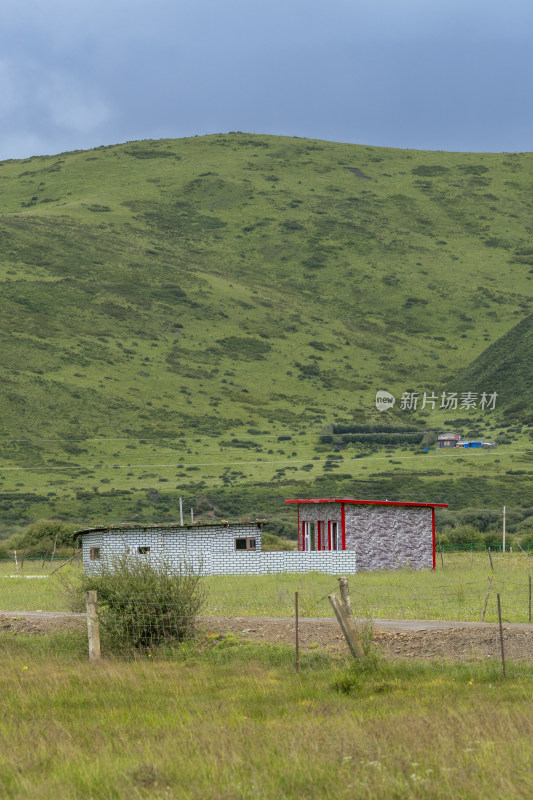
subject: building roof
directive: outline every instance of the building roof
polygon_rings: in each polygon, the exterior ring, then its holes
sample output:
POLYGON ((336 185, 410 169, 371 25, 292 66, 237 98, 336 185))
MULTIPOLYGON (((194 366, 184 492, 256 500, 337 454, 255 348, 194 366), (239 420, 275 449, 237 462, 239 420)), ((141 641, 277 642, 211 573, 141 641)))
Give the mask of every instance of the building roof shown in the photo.
POLYGON ((98 526, 85 529, 81 529, 74 532, 73 539, 85 533, 106 532, 145 531, 157 530, 182 529, 193 530, 197 528, 230 528, 248 527, 255 524, 260 529, 267 521, 263 519, 258 519, 250 522, 229 522, 224 520, 215 522, 197 522, 180 525, 180 523, 153 524, 147 525, 131 523, 125 523, 122 525, 98 526))
POLYGON ((321 499, 286 499, 284 503, 293 504, 318 503, 360 504, 394 506, 400 506, 442 508, 447 508, 449 504, 437 503, 431 503, 409 502, 400 501, 364 500, 349 498, 323 498, 321 499))

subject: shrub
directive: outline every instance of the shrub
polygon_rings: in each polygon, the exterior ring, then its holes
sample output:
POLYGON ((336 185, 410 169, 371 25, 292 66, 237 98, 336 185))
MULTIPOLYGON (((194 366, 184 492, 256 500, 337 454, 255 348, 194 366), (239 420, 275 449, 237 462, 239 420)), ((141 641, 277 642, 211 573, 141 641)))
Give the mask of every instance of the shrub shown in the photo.
MULTIPOLYGON (((497 548, 502 545, 502 529, 495 529, 484 534, 483 535, 484 543, 485 547, 497 548)), ((514 537, 507 532, 506 539, 506 545, 508 546, 513 545, 514 537)))
POLYGON ((447 531, 447 537, 451 546, 463 547, 472 545, 474 546, 483 544, 483 538, 480 532, 471 525, 460 525, 447 531))
POLYGON ((449 171, 448 168, 438 165, 420 165, 412 169, 412 174, 419 176, 429 177, 433 177, 445 174, 449 171))
POLYGON ((533 531, 529 530, 531 531, 520 536, 519 540, 520 544, 523 549, 529 550, 533 549, 533 531))
POLYGON ((533 518, 529 516, 517 525, 515 533, 520 537, 520 542, 526 536, 533 536, 533 518))
POLYGON ((25 548, 27 555, 45 553, 49 553, 59 548, 74 548, 72 536, 76 528, 74 524, 63 522, 57 519, 41 519, 29 525, 24 531, 19 543, 18 548, 25 548))
POLYGON ((471 527, 473 527, 482 532, 486 532, 499 523, 500 523, 502 515, 500 510, 486 509, 466 509, 458 513, 458 516, 461 524, 471 527))
POLYGON ((103 562, 97 574, 84 576, 80 584, 83 591, 96 590, 98 594, 99 615, 103 642, 110 650, 145 649, 154 647, 165 642, 184 640, 193 636, 197 616, 206 601, 200 574, 184 561, 177 570, 165 562, 158 562, 156 567, 149 561, 124 555, 108 563, 103 562))
POLYGON ((291 551, 295 549, 294 542, 290 542, 274 534, 266 532, 262 532, 262 551, 291 551))

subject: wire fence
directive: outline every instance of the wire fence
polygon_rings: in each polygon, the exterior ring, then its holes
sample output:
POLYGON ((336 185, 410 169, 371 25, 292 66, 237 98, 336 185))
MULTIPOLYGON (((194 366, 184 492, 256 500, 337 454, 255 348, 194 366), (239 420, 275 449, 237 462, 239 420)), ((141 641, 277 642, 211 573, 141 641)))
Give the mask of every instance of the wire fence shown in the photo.
MULTIPOLYGON (((416 587, 397 583, 388 586, 367 584, 358 585, 357 575, 351 578, 351 593, 353 613, 360 617, 379 619, 419 619, 450 620, 474 622, 497 620, 496 597, 499 593, 505 606, 505 617, 510 622, 531 623, 531 584, 526 574, 523 580, 510 580, 498 577, 475 581, 458 581, 454 583, 416 587)), ((208 593, 206 613, 213 616, 229 616, 286 618, 294 615, 294 591, 298 589, 300 614, 304 618, 329 618, 334 615, 327 596, 335 589, 334 583, 320 594, 307 585, 294 582, 292 586, 265 586, 264 591, 238 594, 230 589, 214 585, 208 593)))
MULTIPOLYGON (((104 655, 128 653, 150 658, 159 653, 175 654, 200 643, 222 648, 227 639, 219 633, 224 630, 246 631, 256 627, 257 618, 280 621, 279 630, 292 631, 295 613, 295 592, 299 597, 299 615, 301 619, 333 620, 334 615, 328 596, 339 590, 336 578, 330 575, 313 573, 297 575, 215 576, 202 578, 206 600, 198 618, 183 612, 183 606, 169 595, 161 605, 141 596, 114 609, 102 602, 97 614, 101 637, 101 650, 104 655)), ((532 584, 528 558, 498 554, 491 563, 483 554, 475 554, 458 568, 453 560, 441 572, 406 570, 375 573, 358 573, 348 576, 353 617, 368 620, 452 620, 470 622, 498 622, 498 597, 500 597, 503 623, 531 623, 532 605, 532 584)), ((18 580, 0 580, 0 608, 29 613, 0 617, 0 633, 17 638, 20 647, 31 639, 31 649, 50 646, 58 653, 86 658, 88 653, 87 629, 91 619, 84 613, 61 614, 61 575, 81 575, 75 559, 54 563, 57 573, 47 574, 48 580, 27 580, 20 574, 18 580), (56 613, 42 614, 45 609, 56 613)))

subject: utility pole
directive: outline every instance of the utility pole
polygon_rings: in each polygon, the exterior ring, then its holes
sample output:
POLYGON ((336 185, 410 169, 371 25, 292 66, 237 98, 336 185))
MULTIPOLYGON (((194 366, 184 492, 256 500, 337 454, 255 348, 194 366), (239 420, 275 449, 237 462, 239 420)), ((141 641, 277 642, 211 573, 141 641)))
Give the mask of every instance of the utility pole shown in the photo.
POLYGON ((180 510, 180 524, 182 527, 184 523, 183 516, 183 502, 181 497, 179 498, 180 510))
POLYGON ((503 510, 503 544, 502 549, 504 554, 506 551, 506 508, 504 505, 503 510))

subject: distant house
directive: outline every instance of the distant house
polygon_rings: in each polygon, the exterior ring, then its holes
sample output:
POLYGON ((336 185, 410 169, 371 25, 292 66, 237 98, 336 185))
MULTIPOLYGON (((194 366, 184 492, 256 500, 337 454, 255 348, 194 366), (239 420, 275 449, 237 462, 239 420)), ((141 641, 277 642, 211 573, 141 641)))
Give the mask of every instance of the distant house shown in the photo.
POLYGON ((457 447, 461 439, 461 435, 456 433, 449 432, 437 435, 437 444, 439 448, 450 447, 457 447))
POLYGON ((357 555, 357 570, 394 569, 404 566, 416 568, 435 568, 435 507, 447 508, 447 504, 329 498, 325 499, 291 499, 284 502, 298 505, 298 549, 303 552, 322 551, 355 551, 357 555))

